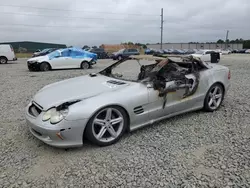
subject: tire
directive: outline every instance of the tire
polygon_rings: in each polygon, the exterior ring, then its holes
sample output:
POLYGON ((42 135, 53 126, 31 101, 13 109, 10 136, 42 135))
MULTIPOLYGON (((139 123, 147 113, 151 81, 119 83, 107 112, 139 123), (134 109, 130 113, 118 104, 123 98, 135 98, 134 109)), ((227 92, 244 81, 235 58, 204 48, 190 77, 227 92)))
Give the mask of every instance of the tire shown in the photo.
POLYGON ((0 64, 7 64, 8 60, 6 57, 0 57, 0 64))
POLYGON ((43 62, 42 64, 41 62, 39 69, 40 67, 40 71, 49 71, 51 68, 49 63, 45 62, 43 62))
POLYGON ((224 89, 222 85, 218 83, 216 83, 211 86, 206 95, 204 102, 204 110, 208 112, 212 112, 218 110, 220 107, 223 101, 224 97, 224 89))
POLYGON ((33 69, 29 67, 28 66, 28 70, 31 72, 33 72, 33 69))
POLYGON ((122 60, 122 56, 118 56, 117 58, 119 61, 122 60))
POLYGON ((127 129, 128 123, 128 118, 126 113, 123 109, 123 108, 116 106, 109 106, 101 109, 93 115, 86 126, 85 135, 89 141, 99 146, 108 146, 113 144, 117 142, 122 136, 127 129), (112 126, 112 119, 114 123, 112 126))
POLYGON ((81 69, 89 69, 90 67, 89 63, 87 61, 83 61, 81 64, 81 69))

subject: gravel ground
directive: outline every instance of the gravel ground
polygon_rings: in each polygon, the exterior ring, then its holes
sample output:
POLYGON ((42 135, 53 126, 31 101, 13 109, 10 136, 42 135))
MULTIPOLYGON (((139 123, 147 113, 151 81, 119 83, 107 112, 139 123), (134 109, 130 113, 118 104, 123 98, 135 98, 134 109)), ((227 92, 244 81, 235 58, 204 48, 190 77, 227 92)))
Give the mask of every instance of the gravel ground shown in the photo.
MULTIPOLYGON (((102 148, 87 143, 81 148, 65 150, 51 147, 44 144, 30 134, 26 125, 24 117, 24 108, 30 98, 42 87, 53 82, 85 74, 85 70, 69 70, 46 72, 28 72, 25 60, 20 60, 15 63, 0 65, 0 173, 0 187, 103 187, 227 187, 250 187, 250 96, 250 56, 244 55, 231 55, 222 57, 221 63, 229 67, 232 75, 232 85, 222 107, 214 113, 194 112, 172 118, 125 135, 117 144, 102 148)), ((98 63, 90 72, 94 72, 110 64, 103 60, 98 63)))

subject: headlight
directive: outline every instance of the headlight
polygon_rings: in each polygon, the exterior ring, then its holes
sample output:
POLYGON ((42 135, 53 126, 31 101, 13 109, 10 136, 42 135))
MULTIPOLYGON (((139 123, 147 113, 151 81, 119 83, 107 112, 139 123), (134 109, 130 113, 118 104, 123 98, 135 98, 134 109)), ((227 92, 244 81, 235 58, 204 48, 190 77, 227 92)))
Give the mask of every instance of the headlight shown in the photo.
POLYGON ((42 120, 45 121, 49 120, 51 118, 52 114, 56 112, 56 110, 57 109, 53 108, 51 109, 46 112, 45 113, 43 116, 42 120))
POLYGON ((50 121, 51 124, 56 124, 63 120, 66 116, 68 113, 68 109, 64 109, 64 110, 57 111, 56 108, 53 108, 51 109, 46 112, 45 113, 43 116, 42 120, 45 121, 51 120, 50 121))

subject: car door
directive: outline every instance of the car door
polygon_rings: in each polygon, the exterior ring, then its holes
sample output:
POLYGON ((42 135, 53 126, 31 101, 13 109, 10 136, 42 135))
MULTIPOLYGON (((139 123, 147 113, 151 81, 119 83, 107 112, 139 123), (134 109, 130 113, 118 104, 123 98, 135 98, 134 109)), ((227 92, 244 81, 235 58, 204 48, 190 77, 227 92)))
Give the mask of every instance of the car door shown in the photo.
POLYGON ((61 69, 70 68, 69 64, 71 60, 70 57, 70 50, 66 49, 62 51, 61 51, 60 55, 55 57, 51 60, 51 64, 54 69, 61 69))
POLYGON ((131 49, 125 49, 123 52, 123 57, 127 57, 130 56, 130 51, 129 50, 131 49))
MULTIPOLYGON (((159 95, 159 91, 151 87, 153 86, 148 85, 149 106, 149 107, 149 118, 152 119, 157 119, 161 117, 169 115, 179 111, 179 112, 185 110, 187 105, 188 105, 188 100, 182 100, 182 96, 184 95, 185 91, 185 89, 180 89, 175 92, 169 92, 166 96, 166 102, 164 107, 164 97, 160 97, 159 95)), ((167 82, 166 85, 167 88, 169 86, 174 83, 171 82, 167 82)))
POLYGON ((139 51, 136 49, 132 49, 131 51, 131 55, 139 55, 139 51))
MULTIPOLYGON (((183 97, 186 92, 186 88, 181 88, 173 92, 168 92, 166 96, 166 100, 162 97, 159 96, 159 91, 154 89, 149 83, 148 87, 149 103, 149 118, 151 119, 155 119, 173 114, 186 111, 197 105, 197 101, 201 98, 200 97, 196 91, 193 95, 183 98, 183 97), (165 104, 164 106, 164 102, 165 100, 165 104)), ((190 89, 193 88, 198 81, 194 75, 195 74, 189 74, 185 76, 193 83, 190 89)), ((168 81, 170 82, 166 82, 166 84, 165 88, 168 88, 172 86, 176 86, 174 81, 168 81)))
POLYGON ((83 60, 83 56, 84 56, 83 52, 82 52, 75 50, 71 50, 70 56, 70 60, 69 62, 71 63, 68 63, 68 68, 79 68, 81 67, 81 63, 83 60))

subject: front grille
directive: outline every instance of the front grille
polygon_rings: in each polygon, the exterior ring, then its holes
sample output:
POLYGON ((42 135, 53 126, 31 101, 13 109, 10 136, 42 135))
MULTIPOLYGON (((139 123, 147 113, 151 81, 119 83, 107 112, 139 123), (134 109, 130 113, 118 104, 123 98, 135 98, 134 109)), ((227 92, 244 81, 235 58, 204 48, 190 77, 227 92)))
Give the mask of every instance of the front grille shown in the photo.
POLYGON ((30 105, 28 112, 29 110, 29 114, 35 117, 37 117, 42 111, 38 106, 33 103, 32 103, 31 107, 30 105))

